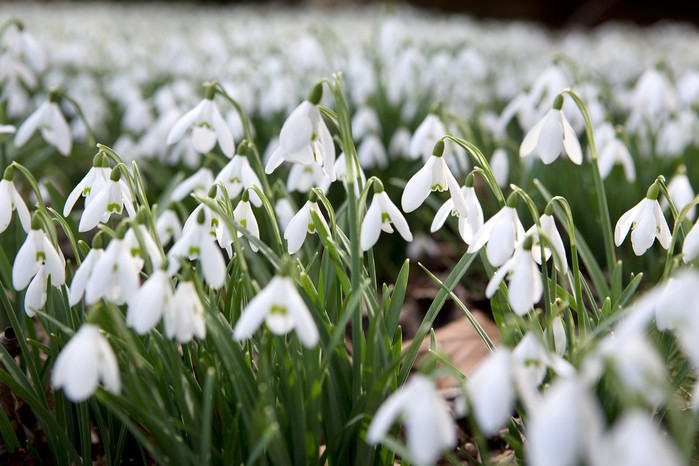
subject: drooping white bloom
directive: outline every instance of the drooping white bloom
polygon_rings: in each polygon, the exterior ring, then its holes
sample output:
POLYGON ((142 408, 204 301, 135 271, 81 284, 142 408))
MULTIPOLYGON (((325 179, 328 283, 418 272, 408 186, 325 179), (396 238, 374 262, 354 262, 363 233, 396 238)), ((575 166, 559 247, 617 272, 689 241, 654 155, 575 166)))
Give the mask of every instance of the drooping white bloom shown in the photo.
POLYGON ((165 333, 168 338, 174 338, 180 343, 187 343, 195 336, 203 340, 206 336, 206 328, 204 314, 204 307, 194 284, 192 281, 180 281, 171 300, 171 305, 167 306, 163 309, 164 313, 164 321, 165 333))
POLYGON ((292 206, 290 201, 286 198, 281 198, 275 203, 274 210, 278 220, 279 225, 282 230, 286 230, 287 226, 295 215, 295 212, 292 206))
POLYGON ((490 160, 490 164, 493 175, 499 187, 503 188, 508 186, 509 168, 509 161, 507 153, 504 149, 500 148, 495 150, 490 160))
POLYGON ((526 429, 528 447, 525 451, 528 465, 536 466, 574 466, 591 455, 600 440, 603 427, 602 417, 599 406, 583 382, 576 377, 564 377, 554 382, 536 409, 531 410, 526 429))
POLYGON ((156 231, 160 240, 162 245, 166 245, 173 237, 176 242, 181 237, 183 228, 178 216, 174 211, 169 209, 161 213, 156 220, 156 231))
POLYGON ((194 149, 201 154, 207 154, 214 148, 217 142, 224 154, 229 157, 233 157, 235 147, 231 131, 221 115, 215 102, 210 98, 205 98, 178 120, 172 128, 167 139, 168 145, 178 142, 189 128, 193 128, 191 139, 194 149))
MULTIPOLYGON (((233 215, 234 220, 249 231, 253 237, 259 239, 260 237, 259 226, 252 210, 251 203, 245 195, 249 192, 245 190, 243 197, 234 210, 233 215)), ((259 249, 253 242, 249 242, 250 246, 253 252, 257 252, 259 249)), ((238 237, 242 236, 242 232, 238 232, 238 237)), ((252 198, 250 195, 250 201, 252 198)))
POLYGON ((367 135, 357 148, 357 156, 361 167, 365 169, 376 167, 383 169, 388 165, 388 157, 383 143, 379 137, 375 135, 367 135))
POLYGON ((309 200, 304 205, 289 222, 284 232, 284 237, 287 241, 289 254, 294 254, 300 249, 304 242, 308 233, 316 233, 316 227, 310 212, 316 212, 325 230, 329 232, 330 230, 318 206, 317 202, 313 202, 309 200))
POLYGON ((654 184, 649 188, 647 196, 635 206, 621 216, 616 225, 614 234, 615 244, 619 247, 631 229, 631 240, 634 252, 638 256, 644 254, 652 245, 656 238, 665 250, 669 247, 671 240, 671 233, 662 212, 660 205, 657 200, 657 188, 654 184))
POLYGON ((526 238, 520 247, 515 250, 514 255, 501 266, 493 275, 486 289, 486 295, 489 299, 494 295, 503 279, 508 275, 508 300, 513 311, 519 315, 526 315, 541 298, 543 291, 543 285, 539 269, 531 254, 530 236, 526 238))
POLYGON ((45 304, 47 281, 50 276, 52 286, 59 287, 65 283, 65 261, 48 238, 43 230, 31 228, 24 242, 18 251, 13 264, 12 273, 12 281, 14 289, 19 291, 30 286, 32 290, 28 290, 25 299, 25 311, 30 318, 45 304))
POLYGON ((0 233, 4 232, 7 228, 11 220, 13 211, 16 210, 20 221, 25 232, 29 232, 31 228, 31 217, 28 209, 23 199, 16 189, 12 180, 4 177, 0 182, 0 233))
POLYGON ((598 349, 600 355, 603 359, 616 373, 620 382, 632 393, 642 396, 652 405, 656 405, 665 401, 667 389, 667 372, 665 364, 656 350, 648 341, 644 334, 639 332, 625 332, 618 335, 610 334, 599 344, 598 349))
MULTIPOLYGON (((236 154, 219 173, 214 180, 215 183, 222 181, 228 192, 228 196, 232 199, 237 197, 243 189, 247 189, 256 186, 262 190, 262 184, 250 164, 246 156, 236 154)), ((250 200, 256 207, 261 207, 262 201, 254 190, 249 190, 250 200)))
POLYGON ((398 156, 402 158, 410 158, 409 154, 411 138, 411 132, 406 128, 401 125, 394 133, 390 140, 388 150, 391 155, 398 156))
POLYGON ((88 253, 74 273, 69 292, 69 305, 74 306, 79 303, 83 296, 89 279, 91 276, 95 266, 99 261, 104 252, 103 248, 93 248, 88 253))
POLYGON ((597 162, 602 178, 606 178, 610 173, 614 164, 621 164, 627 181, 632 182, 636 179, 636 173, 633 158, 625 144, 617 135, 617 133, 612 125, 605 122, 595 129, 595 140, 598 150, 598 158, 597 162))
POLYGON ((183 180, 173 191, 170 197, 173 201, 180 201, 193 192, 201 196, 205 196, 208 192, 210 188, 214 183, 214 178, 210 169, 202 167, 189 177, 183 180))
POLYGON ((365 136, 372 135, 381 134, 381 125, 374 109, 367 106, 360 106, 355 112, 351 122, 352 132, 353 135, 356 139, 361 140, 365 138, 365 136))
POLYGON ((447 134, 446 128, 437 115, 430 112, 416 129, 410 141, 409 150, 409 154, 411 158, 416 159, 420 157, 424 154, 429 154, 429 152, 440 139, 447 134))
POLYGON ((527 133, 520 147, 520 156, 523 158, 536 153, 545 164, 551 164, 564 150, 572 162, 578 165, 582 163, 582 151, 575 132, 562 111, 563 99, 560 94, 554 102, 553 107, 527 133))
POLYGON ((126 319, 127 325, 135 330, 137 334, 143 335, 155 327, 160 320, 166 308, 173 305, 173 290, 169 275, 164 270, 158 269, 147 279, 129 303, 126 319))
POLYGON ((142 263, 141 258, 137 259, 131 254, 130 245, 123 239, 115 238, 109 244, 102 255, 96 261, 85 286, 85 301, 90 306, 103 297, 106 301, 119 305, 126 303, 133 298, 140 284, 139 273, 142 263))
POLYGON ((553 335, 554 349, 555 353, 559 356, 563 356, 566 350, 567 346, 567 338, 564 325, 563 320, 560 315, 559 315, 554 318, 549 327, 553 335))
POLYGON ((507 205, 487 221, 483 225, 475 234, 467 251, 469 253, 473 253, 477 251, 485 245, 487 258, 491 264, 497 267, 505 263, 514 254, 515 246, 524 236, 525 232, 514 206, 507 205))
POLYGON ((456 444, 457 439, 453 421, 448 407, 443 399, 436 391, 432 381, 421 375, 414 375, 406 384, 387 398, 376 413, 367 431, 367 439, 370 444, 376 444, 381 442, 388 432, 395 419, 400 416, 406 427, 406 443, 412 458, 416 464, 421 465, 433 464, 438 458, 442 450, 453 448, 456 444))
POLYGON ((67 198, 64 206, 63 215, 67 217, 69 215, 78 199, 81 196, 85 198, 85 207, 87 207, 102 189, 110 181, 111 169, 105 155, 98 154, 93 162, 93 165, 85 176, 75 187, 70 193, 67 198))
POLYGON ((237 342, 251 337, 264 320, 269 330, 276 335, 284 335, 295 329, 302 344, 308 348, 314 347, 318 343, 319 335, 315 322, 308 308, 298 292, 292 279, 287 276, 275 276, 262 291, 249 302, 235 326, 233 337, 237 342))
POLYGON ((687 263, 695 259, 699 254, 699 225, 699 221, 697 221, 690 230, 685 237, 684 242, 682 246, 682 258, 685 263, 687 263))
MULTIPOLYGON (((198 224, 199 215, 203 215, 204 224, 209 225, 209 232, 211 236, 215 238, 221 248, 226 249, 230 258, 232 254, 231 244, 233 243, 233 237, 231 232, 225 222, 221 219, 220 215, 207 205, 202 203, 194 209, 185 222, 182 231, 182 235, 187 235, 194 226, 198 224)), ((218 202, 213 195, 213 190, 209 194, 209 198, 214 202, 218 202)))
POLYGON ((539 218, 540 227, 540 231, 535 224, 525 233, 531 235, 534 240, 531 251, 534 260, 541 266, 541 239, 539 236, 539 231, 545 236, 544 257, 547 261, 551 257, 553 249, 554 255, 554 265, 559 272, 564 274, 567 273, 568 269, 564 244, 556 225, 554 217, 550 214, 545 213, 539 218))
POLYGON ((652 420, 649 414, 634 410, 623 414, 617 420, 611 430, 606 432, 600 439, 600 443, 594 446, 592 450, 592 465, 597 466, 613 465, 620 466, 678 466, 686 464, 677 448, 652 420))
POLYGON ((461 237, 466 244, 470 244, 473 240, 475 233, 478 232, 484 223, 484 218, 482 209, 476 195, 473 185, 473 178, 470 174, 466 181, 466 185, 461 189, 467 208, 466 215, 460 214, 460 212, 454 208, 454 202, 450 197, 437 211, 433 220, 430 231, 434 232, 441 228, 450 214, 458 217, 458 228, 461 237))
POLYGON ((54 146, 62 155, 66 156, 70 154, 72 147, 72 136, 70 128, 57 103, 50 100, 45 102, 33 113, 24 122, 18 129, 15 136, 14 143, 15 147, 22 147, 31 137, 39 129, 46 142, 54 146))
POLYGON ((16 127, 12 125, 2 124, 0 124, 0 135, 5 134, 14 134, 16 131, 16 127))
POLYGON ((424 165, 407 183, 404 189, 401 201, 403 211, 407 212, 411 212, 418 208, 425 200, 432 191, 448 191, 454 203, 454 208, 466 216, 468 209, 459 185, 442 156, 444 148, 444 144, 440 141, 435 145, 434 154, 428 159, 424 165))
POLYGON ((290 169, 287 179, 287 191, 294 192, 308 193, 314 187, 320 187, 325 192, 331 181, 325 174, 320 166, 316 164, 306 165, 294 164, 290 169))
POLYGON ((334 181, 336 177, 334 170, 335 154, 334 142, 317 105, 322 95, 322 85, 316 85, 309 96, 309 100, 305 100, 294 109, 282 126, 279 138, 280 145, 272 154, 265 168, 266 173, 270 174, 284 161, 306 165, 316 163, 321 166, 328 177, 334 181))
POLYGON ((96 227, 99 223, 106 223, 113 213, 121 214, 124 208, 132 219, 136 214, 133 202, 130 188, 121 178, 120 168, 113 168, 110 178, 85 209, 82 215, 78 228, 79 232, 84 232, 89 231, 96 227))
POLYGON ((160 249, 151 235, 147 227, 142 224, 138 224, 129 229, 124 236, 124 240, 131 254, 136 259, 139 272, 143 269, 147 257, 150 261, 153 269, 159 269, 163 260, 163 255, 160 249))
POLYGON ((489 437, 495 434, 497 430, 504 426, 512 414, 515 400, 515 388, 510 350, 503 348, 496 348, 477 368, 468 379, 464 387, 468 401, 468 409, 473 412, 474 417, 482 433, 489 437))
POLYGON ((399 209, 395 206, 381 185, 380 192, 375 190, 374 197, 370 206, 367 211, 361 226, 360 238, 362 250, 367 251, 375 244, 379 237, 381 230, 389 233, 393 233, 392 223, 405 241, 411 242, 413 238, 407 222, 399 209))
POLYGON ((61 388, 68 399, 76 403, 88 399, 95 391, 100 382, 112 393, 120 393, 121 383, 116 356, 104 335, 100 334, 100 329, 92 324, 84 324, 63 349, 58 356, 54 365, 51 380, 52 386, 56 389, 61 388))
POLYGON ((216 289, 220 288, 224 283, 226 276, 226 265, 221 251, 214 243, 215 238, 210 233, 210 227, 204 220, 204 215, 202 214, 197 216, 196 221, 191 228, 185 228, 181 238, 173 245, 168 254, 169 264, 168 273, 171 275, 177 272, 181 266, 180 261, 180 257, 188 257, 190 260, 199 259, 201 269, 205 279, 209 285, 216 289))

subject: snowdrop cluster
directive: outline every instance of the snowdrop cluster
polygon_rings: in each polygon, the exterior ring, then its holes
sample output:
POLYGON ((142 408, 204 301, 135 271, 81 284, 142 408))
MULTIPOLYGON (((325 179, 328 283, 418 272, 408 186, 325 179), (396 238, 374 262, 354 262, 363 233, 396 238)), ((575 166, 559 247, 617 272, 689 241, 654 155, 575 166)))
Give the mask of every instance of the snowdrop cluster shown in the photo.
MULTIPOLYGON (((26 23, 0 15, 0 164, 0 234, 5 301, 61 337, 45 347, 52 365, 50 385, 75 404, 89 399, 102 386, 99 400, 127 399, 136 393, 128 357, 143 372, 175 363, 183 382, 163 381, 164 391, 187 403, 174 424, 183 424, 225 370, 250 371, 212 397, 216 415, 247 423, 248 411, 262 407, 253 427, 269 426, 255 454, 267 455, 286 436, 305 435, 311 454, 294 452, 297 463, 326 450, 329 464, 334 441, 355 440, 337 451, 391 457, 374 449, 389 448, 419 465, 433 464, 459 446, 456 419, 467 417, 476 440, 501 436, 532 465, 682 464, 690 450, 665 419, 679 393, 696 412, 699 324, 692 294, 699 283, 694 263, 699 254, 694 169, 686 154, 698 149, 699 55, 693 46, 698 33, 659 28, 641 32, 614 25, 590 33, 570 32, 554 42, 546 31, 516 24, 483 24, 466 18, 425 20, 409 9, 370 21, 376 10, 354 10, 338 15, 310 10, 299 16, 278 10, 261 22, 252 8, 187 16, 176 8, 133 15, 117 6, 86 14, 71 7, 10 5, 2 11, 32 18, 26 23), (414 241, 441 253, 445 243, 462 258, 439 292, 450 292, 461 280, 486 297, 502 337, 497 347, 483 334, 492 351, 471 374, 459 374, 455 405, 447 405, 435 382, 441 372, 409 376, 417 349, 440 308, 428 312, 414 343, 403 344, 397 318, 410 285, 407 261, 395 284, 380 286, 383 260, 400 263, 380 246, 414 241), (316 403, 333 413, 304 420, 327 444, 313 444, 311 432, 296 432, 276 410, 288 403, 299 413, 316 403), (647 271, 622 269, 627 252, 665 264, 647 271), (58 19, 93 14, 80 36, 58 19), (119 41, 112 39, 104 11, 124 19, 119 41), (637 183, 655 179, 640 202, 637 183), (483 270, 462 278, 477 258, 483 270)), ((437 346, 429 355, 447 367, 437 346)), ((418 370, 431 373, 430 361, 418 370)))

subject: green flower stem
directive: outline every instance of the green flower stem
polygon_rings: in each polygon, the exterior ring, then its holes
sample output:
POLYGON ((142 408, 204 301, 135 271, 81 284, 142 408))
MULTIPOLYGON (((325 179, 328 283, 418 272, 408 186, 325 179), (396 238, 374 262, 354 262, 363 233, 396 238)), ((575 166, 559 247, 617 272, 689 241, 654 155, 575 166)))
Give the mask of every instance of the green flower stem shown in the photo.
MULTIPOLYGON (((613 233, 604 184, 599 170, 598 161, 598 154, 594 138, 593 129, 590 117, 585 104, 579 96, 571 89, 565 89, 562 93, 569 95, 574 101, 580 110, 583 116, 585 124, 585 128, 592 159, 591 165, 598 202, 598 206, 605 248, 606 261, 609 273, 612 274, 617 266, 613 233)), ((620 290, 612 290, 612 295, 617 297, 620 290)))
POLYGON ((479 149, 472 143, 463 139, 447 135, 442 138, 451 140, 467 151, 483 171, 487 183, 497 199, 501 207, 505 205, 505 198, 495 178, 488 161, 479 149))
POLYGON ((244 137, 247 141, 254 156, 252 159, 255 166, 255 169, 262 184, 263 191, 267 193, 272 193, 268 178, 263 166, 261 157, 256 145, 254 142, 254 137, 250 126, 250 122, 247 116, 238 102, 230 96, 219 82, 210 83, 215 88, 216 92, 226 99, 235 109, 239 115, 243 126, 243 131, 244 137))
MULTIPOLYGON (((358 177, 348 176, 346 185, 348 212, 348 218, 350 238, 350 271, 351 289, 353 294, 359 293, 361 279, 363 254, 359 240, 359 218, 357 200, 355 196, 354 186, 358 177)), ((352 136, 349 109, 340 85, 340 76, 336 74, 332 88, 334 96, 342 146, 346 159, 348 175, 353 173, 358 174, 358 169, 352 170, 352 166, 358 166, 358 159, 352 136)), ((352 388, 355 401, 359 398, 362 392, 361 380, 363 359, 362 350, 365 345, 362 323, 361 304, 352 315, 352 337, 353 379, 352 388)))
MULTIPOLYGON (((568 230, 571 254, 573 277, 573 287, 576 304, 576 310, 578 314, 581 325, 581 338, 587 334, 588 326, 587 312, 584 306, 579 261, 577 247, 576 232, 571 209, 567 200, 560 196, 554 196, 551 200, 559 203, 564 210, 568 225, 568 230)), ((572 336, 575 332, 570 332, 572 336)))

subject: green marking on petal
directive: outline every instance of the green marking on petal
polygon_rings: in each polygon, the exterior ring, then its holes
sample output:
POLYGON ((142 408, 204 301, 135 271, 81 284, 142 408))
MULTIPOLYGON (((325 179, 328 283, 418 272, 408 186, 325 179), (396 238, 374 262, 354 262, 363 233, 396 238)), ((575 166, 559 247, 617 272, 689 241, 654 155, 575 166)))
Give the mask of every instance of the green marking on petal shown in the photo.
POLYGON ((314 224, 310 223, 309 222, 308 228, 308 232, 313 233, 317 232, 316 231, 316 228, 314 224))
POLYGON ((195 246, 191 246, 188 251, 188 254, 191 256, 195 255, 198 256, 200 255, 200 248, 195 246))
POLYGON ((45 261, 46 259, 45 253, 42 251, 37 251, 36 254, 36 260, 39 261, 45 261))
POLYGON ((116 203, 110 203, 109 205, 108 203, 107 209, 109 212, 116 213, 120 213, 121 211, 122 206, 120 204, 116 203))
POLYGON ((286 307, 280 306, 275 304, 271 306, 270 313, 273 314, 286 315, 288 311, 286 307))
POLYGON ((447 188, 442 187, 441 184, 437 183, 437 184, 431 186, 431 190, 434 191, 438 190, 439 191, 443 191, 447 188))
POLYGON ((392 220, 390 216, 387 212, 382 212, 381 217, 382 224, 383 223, 388 223, 392 222, 392 220))
POLYGON ((245 228, 246 228, 247 223, 246 219, 242 219, 240 222, 241 226, 245 228))
POLYGON ((204 127, 208 129, 212 129, 212 127, 210 123, 205 121, 198 123, 198 127, 204 127))
POLYGON ((88 186, 84 188, 82 192, 82 196, 85 197, 89 195, 91 191, 91 187, 88 186))

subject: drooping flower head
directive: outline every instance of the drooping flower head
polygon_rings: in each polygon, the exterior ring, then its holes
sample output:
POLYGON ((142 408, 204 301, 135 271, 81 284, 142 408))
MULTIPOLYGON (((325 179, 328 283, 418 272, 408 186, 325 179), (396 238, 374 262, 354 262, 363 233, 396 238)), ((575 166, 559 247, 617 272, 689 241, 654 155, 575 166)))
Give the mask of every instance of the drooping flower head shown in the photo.
POLYGON ((375 179, 374 184, 374 197, 362 223, 360 236, 361 246, 364 251, 369 250, 377 241, 382 230, 388 233, 393 233, 392 223, 406 242, 412 241, 413 237, 410 231, 408 224, 403 215, 390 199, 384 189, 383 185, 380 180, 375 179))
POLYGON ((336 176, 334 169, 335 157, 335 148, 333 139, 321 115, 318 105, 322 96, 322 84, 318 83, 312 90, 307 99, 300 104, 289 116, 282 127, 279 138, 279 146, 272 154, 265 169, 266 173, 270 174, 284 161, 306 165, 317 163, 331 180, 335 182, 336 176))
POLYGON ((57 389, 62 388, 66 397, 76 403, 87 399, 94 393, 101 381, 107 390, 113 393, 119 393, 121 389, 121 381, 116 357, 108 341, 97 326, 92 324, 84 324, 63 349, 58 356, 54 365, 51 380, 52 386, 57 389))
POLYGON ((54 146, 62 155, 67 156, 70 154, 72 147, 72 134, 69 126, 59 107, 60 92, 53 90, 49 94, 48 101, 44 102, 35 112, 30 115, 18 129, 16 133, 14 143, 15 147, 21 147, 25 144, 38 129, 46 142, 54 146))
POLYGON ((2 181, 0 179, 0 233, 6 230, 11 220, 13 211, 16 210, 20 221, 25 232, 30 232, 31 217, 27 206, 15 187, 13 181, 14 167, 10 166, 5 170, 2 181))
POLYGON ((81 196, 85 198, 85 207, 87 207, 110 179, 111 171, 108 158, 101 150, 93 159, 93 163, 91 168, 85 176, 75 187, 70 193, 67 198, 64 206, 63 215, 67 217, 69 215, 78 199, 81 196))
POLYGON ((635 254, 639 256, 645 253, 652 245, 656 238, 664 249, 669 248, 672 237, 669 227, 663 215, 661 207, 657 200, 658 194, 657 183, 653 183, 647 192, 646 197, 635 206, 621 216, 616 225, 614 233, 615 245, 620 246, 630 230, 633 249, 635 254))
POLYGON ((444 149, 444 142, 440 139, 434 146, 433 153, 428 159, 425 164, 406 184, 401 200, 403 211, 407 212, 411 212, 418 208, 425 200, 432 191, 448 191, 454 203, 455 208, 466 216, 468 209, 459 185, 452 173, 443 157, 444 149))
POLYGON ((224 154, 228 157, 232 157, 235 149, 232 133, 226 122, 221 115, 219 110, 213 99, 216 91, 214 86, 210 85, 207 89, 205 98, 178 120, 172 128, 167 139, 168 145, 178 142, 189 128, 193 128, 191 140, 194 148, 199 154, 207 154, 218 144, 224 154))
POLYGON ((130 187, 125 181, 121 179, 122 174, 121 171, 123 165, 115 167, 111 171, 110 177, 83 212, 78 228, 80 232, 90 231, 100 223, 106 223, 110 218, 112 214, 121 214, 125 207, 128 214, 131 218, 135 217, 136 213, 134 206, 130 187))
POLYGON ((263 290, 252 299, 244 310, 234 329, 233 338, 238 341, 250 338, 264 321, 271 332, 277 335, 285 335, 294 329, 304 347, 311 348, 318 344, 319 335, 315 322, 307 306, 297 290, 291 275, 292 267, 291 262, 287 260, 280 275, 274 277, 263 290))
POLYGON ((529 130, 520 147, 520 156, 523 158, 533 154, 538 155, 544 164, 549 164, 556 160, 561 153, 565 152, 574 164, 582 164, 582 151, 576 133, 566 118, 562 110, 563 102, 563 95, 559 94, 554 101, 552 108, 529 130))
POLYGON ((309 199, 304 205, 289 222, 284 232, 284 238, 288 243, 288 253, 293 254, 297 252, 303 244, 308 233, 314 234, 317 230, 311 213, 315 211, 326 231, 330 231, 328 226, 317 204, 317 195, 313 190, 309 195, 309 199))

